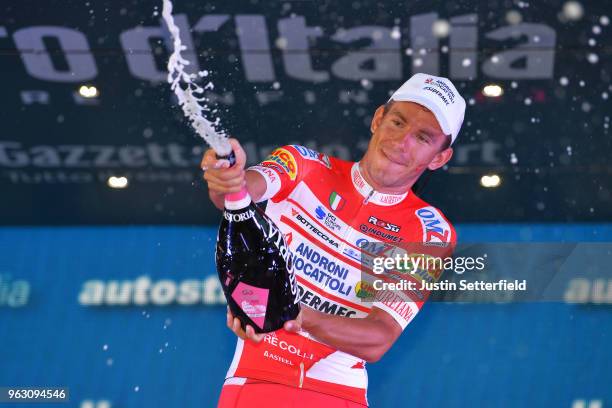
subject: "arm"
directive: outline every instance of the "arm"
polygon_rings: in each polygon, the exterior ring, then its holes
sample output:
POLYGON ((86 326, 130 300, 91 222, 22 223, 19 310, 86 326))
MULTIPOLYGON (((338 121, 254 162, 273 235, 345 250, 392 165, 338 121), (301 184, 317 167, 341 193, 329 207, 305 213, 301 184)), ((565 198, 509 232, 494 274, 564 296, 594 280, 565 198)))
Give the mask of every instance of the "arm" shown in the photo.
MULTIPOLYGON (((402 333, 402 329, 392 316, 377 307, 373 307, 366 318, 351 318, 327 314, 323 313, 302 305, 301 311, 296 320, 289 321, 285 323, 284 329, 291 332, 297 332, 304 329, 321 341, 337 349, 362 359, 368 362, 376 362, 384 355, 402 333)), ((264 339, 265 334, 257 334, 250 325, 246 325, 246 331, 242 330, 240 320, 232 315, 228 307, 227 316, 227 326, 238 336, 243 339, 249 339, 255 342, 259 342, 264 339)))
POLYGON ((307 307, 302 307, 302 328, 323 342, 339 350, 363 359, 368 362, 376 362, 384 355, 402 333, 402 328, 389 314, 379 308, 373 307, 369 315, 364 318, 350 318, 323 313, 307 307))
POLYGON ((204 171, 204 179, 207 183, 209 191, 209 196, 214 205, 222 211, 224 207, 224 198, 226 194, 239 191, 245 184, 252 199, 257 202, 263 195, 266 189, 266 182, 262 175, 253 171, 245 171, 246 155, 244 151, 236 139, 229 139, 233 151, 236 156, 236 164, 230 168, 228 160, 221 160, 217 159, 214 150, 210 149, 206 151, 202 160, 201 166, 204 171))

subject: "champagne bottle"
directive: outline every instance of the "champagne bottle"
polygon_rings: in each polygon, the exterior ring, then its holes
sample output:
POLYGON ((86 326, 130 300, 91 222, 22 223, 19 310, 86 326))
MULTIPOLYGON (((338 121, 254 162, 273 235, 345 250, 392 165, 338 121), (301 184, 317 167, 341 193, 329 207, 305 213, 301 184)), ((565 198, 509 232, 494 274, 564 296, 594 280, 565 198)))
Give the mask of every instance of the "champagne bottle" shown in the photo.
POLYGON ((245 187, 240 192, 226 195, 223 217, 217 237, 216 256, 216 265, 223 290, 232 314, 240 319, 243 330, 249 323, 257 333, 266 333, 280 329, 286 321, 295 319, 300 311, 296 280, 292 267, 292 256, 282 234, 278 228, 252 200, 245 187))

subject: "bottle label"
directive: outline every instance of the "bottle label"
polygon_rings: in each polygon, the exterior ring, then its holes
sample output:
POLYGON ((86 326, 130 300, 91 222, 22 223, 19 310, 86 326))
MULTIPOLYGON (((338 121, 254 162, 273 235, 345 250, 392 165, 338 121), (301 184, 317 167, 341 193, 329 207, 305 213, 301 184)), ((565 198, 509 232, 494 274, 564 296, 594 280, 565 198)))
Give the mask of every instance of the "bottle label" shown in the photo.
POLYGON ((268 301, 269 289, 260 288, 240 281, 232 293, 232 297, 243 311, 259 328, 263 330, 268 301))
POLYGON ((255 215, 255 211, 253 210, 247 210, 249 211, 238 213, 233 213, 226 211, 224 211, 223 215, 226 220, 229 221, 238 222, 242 222, 251 219, 255 215))
POLYGON ((276 239, 273 241, 275 246, 279 249, 280 254, 285 261, 288 275, 290 282, 290 289, 292 294, 294 298, 294 304, 299 302, 299 298, 297 295, 298 290, 297 287, 297 283, 294 270, 293 269, 293 256, 285 242, 281 232, 271 221, 269 224, 268 238, 273 239, 276 235, 276 239))

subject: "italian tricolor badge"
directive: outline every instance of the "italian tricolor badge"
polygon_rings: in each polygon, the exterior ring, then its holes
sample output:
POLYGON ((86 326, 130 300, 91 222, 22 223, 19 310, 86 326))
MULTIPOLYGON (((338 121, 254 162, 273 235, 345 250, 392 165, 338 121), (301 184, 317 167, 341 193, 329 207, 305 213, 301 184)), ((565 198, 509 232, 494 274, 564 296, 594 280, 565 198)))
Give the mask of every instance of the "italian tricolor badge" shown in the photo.
POLYGON ((332 210, 337 211, 342 210, 346 202, 339 194, 334 191, 330 194, 329 199, 329 203, 332 210))

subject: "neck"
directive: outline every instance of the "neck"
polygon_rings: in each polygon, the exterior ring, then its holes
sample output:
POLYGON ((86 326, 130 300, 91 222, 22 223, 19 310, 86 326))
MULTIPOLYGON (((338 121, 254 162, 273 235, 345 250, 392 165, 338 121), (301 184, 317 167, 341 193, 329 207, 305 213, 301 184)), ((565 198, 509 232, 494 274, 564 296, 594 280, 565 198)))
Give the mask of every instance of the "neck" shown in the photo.
POLYGON ((364 157, 359 163, 360 172, 368 184, 369 184, 378 192, 386 194, 403 194, 411 190, 412 187, 418 179, 419 175, 415 176, 403 181, 395 183, 387 184, 384 182, 385 176, 385 172, 377 169, 364 157))

